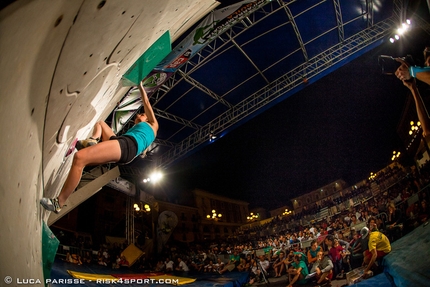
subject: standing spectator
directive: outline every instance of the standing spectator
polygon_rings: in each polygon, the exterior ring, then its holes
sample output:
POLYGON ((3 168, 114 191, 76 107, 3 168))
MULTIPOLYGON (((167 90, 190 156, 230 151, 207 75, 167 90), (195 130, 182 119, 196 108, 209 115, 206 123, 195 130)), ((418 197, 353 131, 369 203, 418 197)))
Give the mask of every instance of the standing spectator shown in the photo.
POLYGON ((370 271, 377 259, 383 258, 386 255, 391 252, 391 245, 389 239, 382 233, 377 229, 376 219, 372 217, 369 220, 369 228, 365 227, 362 228, 361 233, 362 238, 365 239, 369 234, 368 249, 364 253, 363 266, 366 266, 364 273, 366 277, 369 271, 370 271))
POLYGON ((403 228, 402 223, 402 218, 401 211, 394 206, 396 205, 392 202, 391 201, 388 205, 388 209, 387 222, 385 223, 387 235, 390 239, 390 241, 394 241, 400 237, 401 233, 401 229, 403 228))

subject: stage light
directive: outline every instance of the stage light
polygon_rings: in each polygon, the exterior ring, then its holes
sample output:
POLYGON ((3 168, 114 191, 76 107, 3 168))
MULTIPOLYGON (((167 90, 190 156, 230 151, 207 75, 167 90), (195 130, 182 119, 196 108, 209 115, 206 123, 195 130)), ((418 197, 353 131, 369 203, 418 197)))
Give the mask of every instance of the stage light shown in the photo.
POLYGON ((400 35, 403 35, 405 31, 405 29, 406 28, 402 27, 397 29, 397 33, 400 35))
POLYGON ((150 176, 150 180, 151 180, 155 183, 159 181, 163 177, 162 173, 161 173, 157 171, 158 172, 153 172, 150 176))
POLYGON ((394 36, 396 40, 399 40, 400 38, 400 36, 396 34, 395 36, 394 36))
POLYGON ((388 40, 392 43, 396 42, 395 41, 395 39, 391 38, 388 40))

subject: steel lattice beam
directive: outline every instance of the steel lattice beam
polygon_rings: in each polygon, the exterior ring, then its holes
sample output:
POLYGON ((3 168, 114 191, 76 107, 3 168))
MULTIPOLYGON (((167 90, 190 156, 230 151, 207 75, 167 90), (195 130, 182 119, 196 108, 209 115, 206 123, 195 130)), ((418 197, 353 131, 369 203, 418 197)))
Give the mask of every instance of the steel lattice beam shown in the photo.
POLYGON ((372 27, 368 28, 323 52, 297 67, 250 96, 221 115, 185 139, 158 159, 157 165, 165 167, 209 139, 209 134, 218 134, 240 121, 259 109, 270 103, 294 88, 302 84, 303 71, 305 71, 308 79, 314 77, 353 55, 370 45, 382 39, 391 31, 393 25, 399 20, 393 14, 393 16, 376 24, 372 27))
POLYGON ((197 130, 197 129, 201 128, 201 126, 192 122, 182 118, 169 113, 162 110, 158 109, 154 107, 153 109, 157 117, 159 117, 167 119, 171 121, 173 121, 180 124, 197 130))
POLYGON ((296 23, 293 15, 291 11, 287 5, 283 5, 283 7, 286 13, 296 35, 297 41, 298 41, 303 54, 304 60, 307 61, 308 61, 308 55, 304 44, 300 33, 296 23))
POLYGON ((335 10, 336 17, 338 30, 339 40, 341 43, 344 41, 344 30, 342 17, 342 13, 339 0, 333 0, 333 2, 335 10))
POLYGON ((233 106, 228 102, 215 93, 205 86, 196 80, 191 77, 187 74, 180 70, 178 70, 180 75, 184 78, 183 79, 193 86, 197 88, 205 93, 214 99, 226 106, 230 108, 233 106))

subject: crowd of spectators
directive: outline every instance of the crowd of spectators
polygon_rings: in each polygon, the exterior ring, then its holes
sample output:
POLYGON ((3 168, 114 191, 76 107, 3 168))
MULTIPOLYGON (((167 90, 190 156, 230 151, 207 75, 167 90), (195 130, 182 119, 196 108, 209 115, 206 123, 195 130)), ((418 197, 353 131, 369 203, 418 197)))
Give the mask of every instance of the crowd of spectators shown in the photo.
MULTIPOLYGON (((286 276, 286 281, 297 284, 305 282, 306 276, 311 273, 318 284, 339 278, 345 278, 345 274, 353 268, 361 266, 363 259, 362 255, 366 245, 361 242, 359 230, 365 226, 370 216, 376 217, 379 230, 383 231, 392 242, 408 233, 421 224, 427 221, 430 214, 429 203, 430 164, 428 163, 419 170, 399 168, 389 169, 372 179, 378 187, 378 194, 371 189, 372 182, 343 195, 338 201, 332 201, 328 206, 335 204, 337 213, 319 219, 313 213, 310 221, 304 220, 299 216, 275 217, 268 223, 239 230, 233 240, 212 241, 189 245, 171 242, 166 245, 162 253, 156 258, 141 258, 133 267, 144 271, 217 273, 222 274, 234 271, 250 273, 250 284, 272 277, 286 276)), ((80 255, 79 264, 98 264, 113 268, 129 268, 120 253, 128 243, 122 246, 115 244, 99 248, 97 259, 86 253, 80 255)), ((83 248, 85 240, 77 240, 83 248)))
POLYGON ((192 272, 217 272, 221 274, 233 271, 250 272, 250 284, 272 277, 286 276, 286 281, 296 283, 304 282, 308 273, 313 274, 316 282, 322 284, 333 279, 345 278, 345 274, 352 269, 361 266, 363 261, 363 252, 368 244, 362 242, 359 230, 366 225, 370 217, 376 217, 378 228, 393 242, 428 220, 430 213, 428 205, 429 198, 430 164, 428 163, 417 172, 414 168, 393 168, 385 170, 362 187, 354 189, 335 203, 337 212, 318 220, 301 220, 300 216, 274 217, 269 223, 249 227, 239 231, 233 241, 226 240, 191 246, 167 246, 162 257, 169 258, 181 257, 192 272), (376 193, 370 186, 375 184, 378 188, 376 193))

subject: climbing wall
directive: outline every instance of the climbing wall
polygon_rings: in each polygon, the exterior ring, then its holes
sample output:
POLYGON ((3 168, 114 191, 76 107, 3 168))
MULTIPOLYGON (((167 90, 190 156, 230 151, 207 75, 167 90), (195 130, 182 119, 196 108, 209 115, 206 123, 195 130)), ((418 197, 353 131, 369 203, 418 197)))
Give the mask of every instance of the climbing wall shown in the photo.
POLYGON ((17 281, 26 278, 43 280, 42 269, 42 223, 49 215, 40 208, 39 201, 42 196, 53 196, 57 194, 68 172, 73 155, 65 156, 72 142, 77 138, 87 137, 96 121, 105 119, 129 87, 123 86, 120 78, 140 56, 167 31, 173 41, 220 3, 212 0, 130 0, 124 1, 94 0, 39 0, 29 1, 14 1, 0 11, 0 118, 1 122, 0 193, 0 285, 11 279, 14 287, 17 281))

